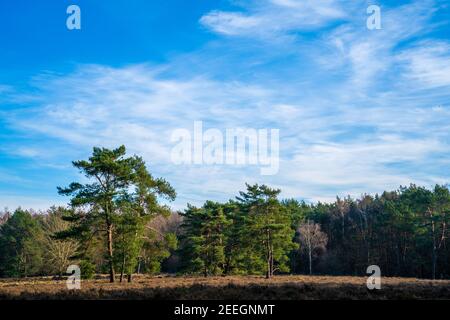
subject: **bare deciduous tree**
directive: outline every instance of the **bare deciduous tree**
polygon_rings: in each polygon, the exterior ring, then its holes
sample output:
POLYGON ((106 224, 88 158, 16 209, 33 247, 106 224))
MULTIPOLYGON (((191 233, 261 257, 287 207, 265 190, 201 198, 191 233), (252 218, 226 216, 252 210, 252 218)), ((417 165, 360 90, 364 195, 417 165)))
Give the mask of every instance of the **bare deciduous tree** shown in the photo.
POLYGON ((301 250, 308 254, 309 262, 309 273, 312 274, 312 260, 315 249, 321 248, 325 249, 326 245, 327 245, 328 239, 327 235, 323 232, 322 232, 319 224, 313 223, 309 220, 298 228, 299 238, 301 246, 301 250))
POLYGON ((69 222, 62 220, 62 211, 65 209, 55 208, 51 208, 49 214, 44 218, 43 225, 46 235, 44 241, 47 253, 47 259, 52 264, 53 272, 57 272, 60 277, 66 270, 66 269, 70 264, 70 259, 76 254, 78 246, 77 242, 74 240, 58 240, 53 238, 53 235, 59 232, 66 230, 69 226, 69 222))
POLYGON ((2 211, 0 211, 0 226, 5 223, 6 223, 6 221, 10 218, 11 214, 8 209, 9 208, 6 208, 2 211))

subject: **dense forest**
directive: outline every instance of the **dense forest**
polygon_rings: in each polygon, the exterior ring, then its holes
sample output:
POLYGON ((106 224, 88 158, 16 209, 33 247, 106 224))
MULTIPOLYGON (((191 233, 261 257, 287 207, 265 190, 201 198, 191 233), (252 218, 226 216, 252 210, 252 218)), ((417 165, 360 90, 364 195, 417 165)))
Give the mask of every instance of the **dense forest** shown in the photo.
POLYGON ((357 199, 337 197, 334 203, 308 203, 291 199, 279 199, 280 190, 263 185, 247 185, 232 199, 225 203, 206 201, 202 207, 189 206, 182 212, 172 212, 169 206, 163 204, 175 200, 176 192, 166 179, 152 177, 141 157, 127 157, 125 147, 115 149, 95 148, 89 160, 74 161, 73 165, 90 181, 84 184, 75 182, 66 187, 58 187, 58 192, 70 199, 68 207, 52 207, 46 212, 18 209, 12 212, 6 209, 0 213, 0 277, 23 277, 43 275, 62 276, 70 264, 79 264, 83 278, 91 278, 97 273, 108 273, 111 281, 132 281, 132 275, 139 273, 156 274, 160 273, 212 275, 264 275, 268 278, 275 274, 365 275, 368 265, 379 265, 383 276, 396 276, 441 279, 450 277, 450 247, 447 238, 449 229, 450 193, 447 186, 436 185, 433 189, 412 185, 377 195, 363 195, 357 199))

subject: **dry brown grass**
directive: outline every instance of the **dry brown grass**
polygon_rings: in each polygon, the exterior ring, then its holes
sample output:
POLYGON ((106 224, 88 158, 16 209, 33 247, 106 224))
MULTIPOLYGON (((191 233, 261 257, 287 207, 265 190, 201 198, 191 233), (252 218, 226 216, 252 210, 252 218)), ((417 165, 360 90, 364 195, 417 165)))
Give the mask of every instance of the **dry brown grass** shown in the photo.
POLYGON ((322 299, 332 300, 339 299, 450 299, 450 281, 440 280, 436 281, 407 278, 382 278, 382 289, 369 291, 366 286, 366 278, 362 277, 301 276, 277 276, 269 280, 255 276, 213 277, 209 278, 195 277, 158 277, 136 276, 133 283, 119 283, 109 284, 105 277, 95 280, 83 281, 81 290, 67 290, 64 280, 53 280, 49 278, 13 279, 0 280, 0 299, 160 299, 219 300, 223 299, 232 300, 274 299, 279 300, 322 299))

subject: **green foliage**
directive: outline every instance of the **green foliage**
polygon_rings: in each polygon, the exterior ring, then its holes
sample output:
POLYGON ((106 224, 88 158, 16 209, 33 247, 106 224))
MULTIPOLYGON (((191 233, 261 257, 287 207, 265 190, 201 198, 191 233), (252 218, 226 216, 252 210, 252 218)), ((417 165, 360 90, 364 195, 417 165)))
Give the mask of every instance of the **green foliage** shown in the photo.
POLYGON ((29 212, 19 209, 17 209, 7 222, 0 227, 0 275, 10 277, 23 277, 35 275, 39 275, 42 271, 44 262, 43 259, 44 248, 43 241, 43 231, 37 221, 33 218, 29 212))
MULTIPOLYGON (((328 242, 326 259, 321 263, 317 260, 317 266, 321 273, 363 275, 368 265, 377 264, 385 276, 403 276, 435 278, 449 278, 450 254, 447 242, 450 218, 449 211, 450 199, 448 187, 438 185, 432 190, 414 185, 408 187, 402 187, 398 190, 374 196, 365 195, 356 200, 349 198, 342 200, 338 199, 334 204, 319 204, 311 206, 310 218, 316 222, 320 223, 322 230, 328 235, 328 242)), ((305 267, 296 268, 296 272, 305 272, 305 267)))
POLYGON ((302 221, 305 221, 306 217, 310 214, 311 210, 311 207, 303 201, 298 201, 294 199, 289 199, 281 201, 281 204, 287 215, 290 216, 292 223, 292 227, 293 229, 297 229, 302 221))
POLYGON ((185 218, 182 226, 185 232, 182 238, 184 242, 184 256, 186 260, 186 264, 185 269, 189 272, 197 273, 201 272, 204 276, 221 274, 223 272, 225 263, 225 247, 226 243, 225 234, 225 230, 230 224, 225 215, 221 204, 209 201, 201 208, 191 206, 181 215, 185 218))
POLYGON ((73 182, 66 188, 58 188, 59 194, 72 196, 70 203, 73 208, 83 207, 88 208, 85 212, 74 211, 71 218, 76 224, 68 231, 59 234, 60 237, 67 236, 81 237, 85 241, 90 240, 94 234, 103 230, 105 238, 107 257, 111 283, 115 278, 115 266, 120 265, 121 273, 127 272, 131 274, 136 266, 139 253, 142 246, 141 235, 144 224, 147 220, 143 216, 153 217, 160 214, 166 215, 170 212, 167 206, 163 206, 158 203, 159 196, 168 200, 173 200, 176 194, 170 184, 163 179, 155 179, 148 171, 142 158, 135 156, 125 158, 126 148, 122 146, 116 149, 94 148, 93 153, 89 160, 76 161, 72 164, 93 182, 84 184, 73 182), (113 240, 119 238, 118 244, 113 240), (119 254, 114 254, 116 249, 119 254))
POLYGON ((94 264, 88 260, 81 260, 79 264, 81 274, 81 278, 84 279, 88 280, 89 279, 93 279, 94 275, 95 275, 96 269, 94 264))
POLYGON ((448 239, 450 220, 450 192, 448 187, 437 185, 432 189, 412 185, 378 195, 364 195, 357 199, 337 198, 334 202, 309 204, 292 199, 279 201, 280 190, 263 185, 247 185, 237 198, 224 203, 208 201, 201 207, 188 206, 181 215, 171 214, 169 207, 160 203, 161 198, 171 202, 177 194, 165 179, 152 177, 141 157, 126 157, 125 146, 116 149, 94 148, 92 156, 87 160, 72 162, 87 177, 88 183, 72 183, 66 188, 58 188, 59 193, 71 197, 69 208, 52 208, 45 214, 34 214, 20 209, 1 217, 0 232, 0 277, 21 277, 44 274, 63 273, 72 260, 81 265, 83 277, 92 277, 96 271, 109 272, 111 281, 115 279, 115 271, 119 270, 122 276, 137 272, 156 273, 167 271, 208 275, 263 274, 269 277, 276 273, 308 273, 308 269, 323 274, 365 275, 367 266, 374 264, 380 266, 383 275, 437 278, 450 278, 450 246, 448 239), (300 250, 296 242, 302 238, 301 228, 305 221, 311 221, 327 240, 309 250, 300 250))
POLYGON ((247 192, 240 192, 240 196, 237 199, 240 209, 239 214, 243 216, 243 225, 239 235, 244 245, 244 257, 246 261, 251 261, 253 267, 249 270, 250 272, 259 271, 265 273, 267 277, 271 277, 275 271, 282 272, 289 272, 289 253, 299 246, 293 242, 295 232, 292 227, 293 225, 291 213, 283 207, 277 198, 280 192, 278 189, 272 189, 264 185, 247 185, 247 192), (254 270, 256 266, 259 270, 254 270))
POLYGON ((162 234, 161 232, 154 229, 149 229, 146 234, 146 240, 143 248, 141 252, 141 271, 150 274, 156 274, 160 272, 162 267, 162 262, 166 259, 170 257, 172 253, 177 249, 178 245, 178 241, 176 235, 173 233, 168 233, 162 234))
POLYGON ((115 223, 116 227, 115 232, 115 238, 116 240, 114 244, 115 260, 116 270, 120 270, 121 274, 121 279, 124 274, 133 274, 137 265, 138 259, 144 240, 142 236, 144 229, 146 219, 130 208, 122 208, 122 214, 116 218, 115 223))
POLYGON ((282 206, 277 198, 280 191, 257 185, 251 186, 247 184, 247 192, 241 192, 237 200, 224 204, 207 201, 201 209, 191 206, 182 214, 184 218, 182 243, 183 247, 182 254, 186 272, 201 273, 205 275, 230 274, 266 274, 269 278, 275 272, 289 272, 289 253, 298 246, 293 242, 294 232, 292 225, 291 213, 282 206))

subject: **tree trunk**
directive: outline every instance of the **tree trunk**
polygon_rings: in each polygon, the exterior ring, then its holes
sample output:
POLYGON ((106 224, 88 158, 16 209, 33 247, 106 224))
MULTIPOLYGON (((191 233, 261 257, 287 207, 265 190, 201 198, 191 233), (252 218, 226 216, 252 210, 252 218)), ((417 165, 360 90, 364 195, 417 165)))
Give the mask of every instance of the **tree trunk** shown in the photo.
POLYGON ((132 273, 128 274, 128 283, 131 283, 132 281, 132 274, 130 274, 132 273))
POLYGON ((431 210, 429 211, 430 221, 431 219, 432 232, 431 237, 432 235, 432 247, 433 245, 432 252, 432 279, 435 280, 436 278, 436 272, 437 252, 436 242, 435 229, 435 224, 433 220, 433 214, 431 210))
POLYGON ((124 253, 121 267, 120 281, 122 284, 124 274, 125 266, 125 262, 126 262, 125 258, 125 254, 124 253))
POLYGON ((115 280, 114 264, 113 257, 113 243, 112 226, 110 223, 107 227, 108 250, 109 265, 110 269, 110 281, 112 284, 115 280))
POLYGON ((269 250, 269 276, 272 277, 273 273, 272 255, 272 252, 270 247, 269 250))
POLYGON ((432 279, 435 280, 436 278, 436 270, 437 258, 436 249, 434 248, 433 250, 432 261, 433 259, 432 264, 432 279))
POLYGON ((141 259, 139 256, 138 261, 137 275, 138 274, 140 274, 141 264, 141 259))
POLYGON ((312 275, 312 249, 310 245, 309 250, 309 274, 312 275))
POLYGON ((224 273, 225 275, 229 275, 231 266, 230 267, 231 261, 231 255, 232 257, 231 249, 228 255, 226 255, 226 260, 225 264, 224 273))
POLYGON ((267 266, 266 279, 269 279, 271 276, 271 268, 270 251, 270 242, 269 244, 270 238, 269 231, 267 228, 266 233, 266 242, 267 240, 266 247, 266 254, 267 266))

